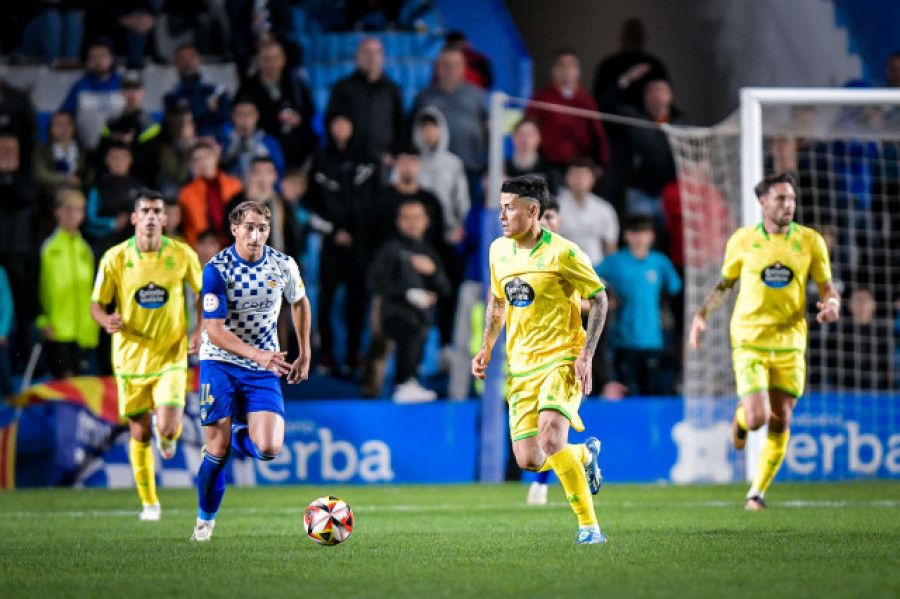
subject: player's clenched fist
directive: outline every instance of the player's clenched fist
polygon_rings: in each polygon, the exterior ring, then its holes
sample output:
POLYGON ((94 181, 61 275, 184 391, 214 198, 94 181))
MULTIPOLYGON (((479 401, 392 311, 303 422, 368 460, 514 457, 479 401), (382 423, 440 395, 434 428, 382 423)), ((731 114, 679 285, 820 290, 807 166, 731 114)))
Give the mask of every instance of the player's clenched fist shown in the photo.
POLYGON ((117 312, 113 312, 115 313, 110 314, 103 325, 106 332, 111 335, 123 329, 123 321, 122 316, 117 312))
POLYGON ((488 364, 491 358, 491 350, 483 347, 475 357, 472 362, 472 374, 477 378, 484 380, 486 377, 486 372, 488 364))

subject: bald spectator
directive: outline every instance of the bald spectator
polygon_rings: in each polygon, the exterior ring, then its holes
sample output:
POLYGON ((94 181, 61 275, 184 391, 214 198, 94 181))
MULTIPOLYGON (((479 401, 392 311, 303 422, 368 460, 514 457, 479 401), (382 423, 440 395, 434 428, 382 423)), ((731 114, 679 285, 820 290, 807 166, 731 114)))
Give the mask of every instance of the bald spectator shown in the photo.
POLYGON ((643 22, 636 18, 630 18, 623 22, 620 32, 620 49, 607 57, 598 65, 594 80, 593 96, 600 109, 605 112, 614 112, 618 101, 623 101, 638 109, 642 106, 641 90, 646 82, 652 79, 668 79, 666 68, 660 59, 644 51, 646 34, 643 22), (618 88, 630 88, 623 100, 617 98, 618 88))
MULTIPOLYGON (((606 133, 600 120, 543 109, 531 106, 525 113, 539 124, 542 139, 541 152, 545 159, 563 173, 568 164, 577 157, 588 156, 603 168, 608 164, 609 154, 606 133)), ((572 50, 563 49, 556 52, 551 72, 551 83, 534 94, 533 100, 558 105, 562 107, 593 111, 597 111, 597 106, 581 85, 581 70, 579 58, 572 50)))
POLYGON ((278 41, 268 41, 261 44, 257 53, 258 72, 243 82, 237 94, 238 98, 251 100, 260 112, 259 127, 277 140, 285 154, 286 163, 290 166, 302 166, 318 147, 318 138, 311 125, 315 112, 310 92, 304 81, 286 68, 286 57, 283 46, 278 41))
POLYGON ((403 106, 400 88, 383 71, 385 57, 382 42, 376 37, 367 37, 360 42, 356 51, 356 70, 350 75, 337 81, 333 86, 326 113, 328 119, 337 114, 349 115, 354 124, 354 137, 355 143, 382 159, 389 158, 399 142, 404 138, 403 106))
POLYGON ((451 47, 445 47, 441 52, 436 63, 436 81, 417 95, 412 114, 418 114, 425 108, 432 106, 438 109, 446 118, 449 132, 449 151, 459 157, 463 162, 468 179, 470 191, 474 197, 481 188, 480 176, 485 164, 486 134, 487 113, 484 92, 477 87, 465 81, 465 58, 461 50, 451 47))
POLYGON ((193 115, 198 136, 210 135, 215 136, 219 134, 223 126, 228 122, 231 112, 230 98, 224 85, 205 79, 201 73, 201 58, 196 48, 188 43, 176 49, 174 61, 180 80, 171 91, 164 96, 164 104, 167 112, 175 112, 188 109, 193 115))

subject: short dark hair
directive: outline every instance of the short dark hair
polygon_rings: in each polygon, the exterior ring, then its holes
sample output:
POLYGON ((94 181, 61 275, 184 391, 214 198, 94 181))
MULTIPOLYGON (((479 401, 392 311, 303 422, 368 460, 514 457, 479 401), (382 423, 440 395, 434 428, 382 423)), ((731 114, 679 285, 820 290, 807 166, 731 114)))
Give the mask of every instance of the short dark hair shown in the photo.
POLYGON ((213 230, 208 228, 198 233, 196 239, 196 243, 200 243, 205 241, 211 239, 219 243, 219 235, 213 230))
POLYGON ((251 200, 246 200, 237 205, 229 214, 229 222, 233 225, 240 225, 248 212, 253 212, 262 216, 271 221, 271 212, 267 206, 259 201, 251 200))
POLYGON ((517 130, 522 126, 529 123, 533 125, 540 130, 540 126, 538 122, 534 117, 526 115, 522 117, 519 121, 517 121, 513 128, 513 132, 517 130))
POLYGON ((580 156, 575 158, 569 163, 567 167, 567 171, 574 168, 586 168, 591 170, 593 174, 597 166, 596 162, 588 156, 580 156))
POLYGON ((214 142, 204 139, 200 139, 194 143, 190 150, 191 155, 198 150, 202 149, 206 149, 211 151, 215 151, 215 147, 214 142))
POLYGON ((430 112, 426 112, 417 116, 416 122, 417 126, 422 126, 426 124, 438 125, 438 120, 434 113, 430 112))
POLYGON ((545 208, 545 213, 552 210, 558 214, 560 210, 560 206, 558 201, 556 197, 552 195, 549 195, 546 207, 545 208))
POLYGON ((148 188, 143 188, 136 193, 134 204, 134 210, 136 211, 140 202, 143 201, 161 201, 166 202, 165 196, 159 191, 148 188))
POLYGON ((401 155, 407 155, 411 156, 420 157, 421 153, 418 147, 408 142, 400 143, 396 148, 394 154, 395 158, 401 155))
POLYGON ((754 190, 757 198, 762 198, 767 194, 774 185, 787 183, 791 185, 796 192, 797 184, 796 176, 789 170, 784 172, 771 174, 767 175, 755 186, 754 190))
POLYGON ((538 218, 542 217, 547 207, 549 200, 549 193, 546 180, 541 175, 531 174, 527 174, 520 176, 511 178, 502 183, 501 188, 501 193, 515 194, 521 198, 531 198, 539 203, 539 211, 538 218))
POLYGON ((553 55, 553 63, 556 63, 561 57, 570 55, 574 57, 580 61, 580 58, 577 52, 570 48, 563 47, 556 50, 553 55))
POLYGON ((114 141, 109 143, 104 154, 104 156, 108 155, 111 151, 116 150, 123 150, 129 152, 130 155, 132 152, 131 146, 123 142, 119 141, 114 141))
POLYGON ((624 230, 634 232, 651 231, 655 231, 654 223, 651 217, 645 214, 634 214, 626 216, 624 230))
POLYGON ((422 200, 416 196, 411 196, 403 198, 397 207, 397 214, 398 216, 400 211, 404 206, 411 205, 417 205, 422 207, 425 212, 427 217, 428 213, 427 208, 422 200))
POLYGON ((251 160, 249 164, 249 169, 258 164, 270 164, 277 172, 277 167, 273 158, 269 155, 255 155, 251 160))

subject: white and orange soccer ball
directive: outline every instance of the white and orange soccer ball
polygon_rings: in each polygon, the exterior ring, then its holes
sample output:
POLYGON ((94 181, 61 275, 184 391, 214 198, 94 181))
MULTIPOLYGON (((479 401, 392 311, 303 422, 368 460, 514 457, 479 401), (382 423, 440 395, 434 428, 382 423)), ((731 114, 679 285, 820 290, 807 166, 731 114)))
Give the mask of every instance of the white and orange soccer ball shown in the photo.
POLYGON ((328 496, 316 499, 307 508, 304 515, 304 521, 306 532, 309 538, 320 545, 336 545, 346 540, 352 532, 354 521, 351 509, 347 503, 337 497, 328 496))

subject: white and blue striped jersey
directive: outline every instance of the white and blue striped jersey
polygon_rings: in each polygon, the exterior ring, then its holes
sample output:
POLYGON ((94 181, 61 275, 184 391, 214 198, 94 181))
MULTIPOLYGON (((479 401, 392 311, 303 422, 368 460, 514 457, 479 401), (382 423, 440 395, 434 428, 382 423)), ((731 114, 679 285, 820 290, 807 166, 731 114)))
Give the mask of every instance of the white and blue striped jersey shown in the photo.
MULTIPOLYGON (((303 298, 306 292, 298 267, 294 259, 268 246, 264 248, 264 256, 255 263, 248 263, 239 256, 234 247, 230 246, 213 257, 206 265, 203 272, 203 313, 205 318, 224 319, 224 327, 249 345, 268 351, 279 351, 277 325, 283 296, 291 305, 303 298)), ((212 360, 230 363, 253 370, 266 370, 255 362, 222 349, 210 342, 207 332, 203 330, 200 360, 212 360)))

